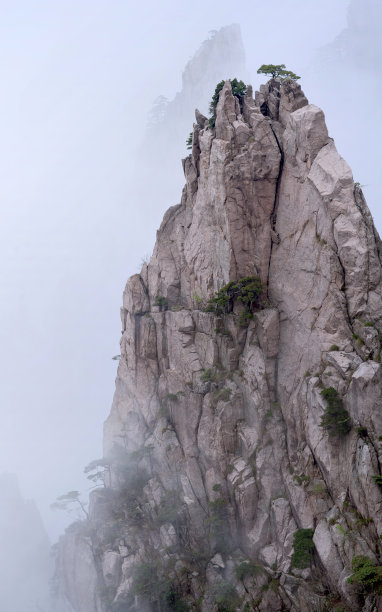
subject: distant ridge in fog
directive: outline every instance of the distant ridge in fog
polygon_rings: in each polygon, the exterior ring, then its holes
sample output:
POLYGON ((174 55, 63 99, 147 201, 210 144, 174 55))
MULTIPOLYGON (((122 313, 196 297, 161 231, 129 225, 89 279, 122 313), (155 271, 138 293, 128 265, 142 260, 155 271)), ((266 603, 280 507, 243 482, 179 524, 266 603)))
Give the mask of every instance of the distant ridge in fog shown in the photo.
POLYGON ((382 3, 378 0, 352 0, 348 7, 347 27, 340 32, 333 41, 322 47, 304 72, 304 87, 310 97, 314 97, 319 105, 324 108, 329 130, 336 141, 339 152, 344 156, 352 168, 355 180, 362 184, 378 230, 381 231, 382 219, 380 208, 380 197, 382 186, 379 157, 373 150, 373 144, 382 140, 382 128, 380 122, 375 120, 375 110, 379 108, 382 92, 382 39, 379 32, 382 19, 382 3))
POLYGON ((49 582, 50 544, 37 508, 33 501, 23 499, 18 486, 17 477, 12 474, 0 474, 0 576, 0 608, 2 612, 35 612, 39 610, 46 610, 49 582))
POLYGON ((381 72, 382 49, 382 40, 380 36, 380 25, 382 21, 382 5, 380 0, 352 0, 348 10, 348 26, 332 42, 321 49, 317 55, 314 64, 319 69, 323 64, 328 68, 341 72, 350 70, 354 79, 354 68, 373 74, 381 72))
POLYGON ((210 32, 210 37, 204 41, 186 65, 182 75, 182 88, 170 102, 162 96, 156 98, 151 111, 142 146, 137 157, 133 183, 135 189, 140 189, 136 195, 140 206, 151 207, 154 193, 164 212, 169 203, 177 203, 184 181, 180 160, 187 155, 186 141, 195 121, 195 107, 207 114, 210 100, 218 82, 224 79, 236 77, 243 80, 247 78, 245 55, 240 26, 235 23, 210 32), (147 179, 148 175, 150 178, 149 185, 147 179))

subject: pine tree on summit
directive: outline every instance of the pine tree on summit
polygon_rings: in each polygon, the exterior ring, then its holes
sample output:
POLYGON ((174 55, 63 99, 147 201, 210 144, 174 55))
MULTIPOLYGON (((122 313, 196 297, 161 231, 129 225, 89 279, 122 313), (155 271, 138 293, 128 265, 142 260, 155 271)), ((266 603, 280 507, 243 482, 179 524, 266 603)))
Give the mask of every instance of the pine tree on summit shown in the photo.
POLYGON ((277 65, 270 64, 268 65, 263 64, 257 71, 258 74, 262 74, 271 75, 273 79, 277 79, 283 81, 287 79, 297 80, 302 78, 294 73, 294 72, 287 70, 285 64, 277 65))

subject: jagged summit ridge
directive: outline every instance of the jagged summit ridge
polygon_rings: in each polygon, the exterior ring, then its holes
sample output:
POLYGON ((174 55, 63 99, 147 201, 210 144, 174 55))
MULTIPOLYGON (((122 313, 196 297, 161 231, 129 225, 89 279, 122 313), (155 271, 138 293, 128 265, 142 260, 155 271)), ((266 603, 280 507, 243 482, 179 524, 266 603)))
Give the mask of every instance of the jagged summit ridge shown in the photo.
MULTIPOLYGON (((121 353, 113 405, 103 433, 106 458, 117 445, 142 477, 139 491, 117 463, 111 465, 107 489, 93 493, 91 515, 98 555, 92 567, 89 551, 83 571, 110 590, 103 601, 94 594, 94 609, 71 592, 71 600, 76 612, 106 611, 120 605, 121 610, 153 610, 163 595, 158 585, 165 579, 186 607, 217 612, 222 591, 230 610, 328 610, 337 606, 355 610, 378 610, 378 594, 358 593, 346 580, 352 573, 352 560, 359 554, 378 560, 382 494, 372 475, 380 474, 380 438, 382 434, 380 342, 381 326, 381 274, 380 241, 359 186, 354 184, 351 172, 328 136, 323 111, 308 103, 298 83, 271 81, 253 97, 251 87, 240 101, 227 81, 220 94, 214 130, 198 111, 194 127, 192 153, 183 161, 186 183, 180 204, 169 209, 162 220, 151 262, 129 280, 123 295, 121 353), (239 325, 240 303, 220 317, 204 308, 208 300, 228 282, 247 276, 259 276, 268 296, 247 326, 239 325), (324 391, 331 388, 350 416, 351 428, 347 435, 330 437, 320 423, 327 406, 324 391), (295 538, 300 529, 312 529, 314 548, 311 563, 298 565, 295 538), (139 592, 136 576, 147 566, 158 581, 155 593, 139 592), (102 535, 106 523, 113 524, 115 537, 105 542, 102 535), (244 572, 243 559, 261 569, 244 572), (165 511, 170 495, 173 512, 165 511), (140 523, 130 506, 139 509, 140 523)), ((62 545, 61 560, 82 555, 80 526, 62 545)))

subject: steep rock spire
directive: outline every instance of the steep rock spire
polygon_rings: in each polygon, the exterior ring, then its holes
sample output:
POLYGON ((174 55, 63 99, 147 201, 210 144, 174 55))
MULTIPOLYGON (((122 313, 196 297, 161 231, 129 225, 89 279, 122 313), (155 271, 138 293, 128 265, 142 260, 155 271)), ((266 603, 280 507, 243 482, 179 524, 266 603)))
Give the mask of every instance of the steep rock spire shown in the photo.
MULTIPOLYGON (((159 585, 168 583, 183 603, 201 601, 203 611, 217 610, 220 590, 224 589, 234 611, 240 604, 266 611, 324 609, 336 597, 353 611, 364 605, 347 580, 353 558, 361 554, 378 559, 382 492, 371 476, 380 474, 381 396, 381 244, 360 188, 353 183, 352 173, 328 136, 323 112, 307 101, 298 83, 270 81, 253 100, 251 87, 241 100, 234 96, 228 81, 220 92, 214 130, 197 112, 191 154, 183 162, 186 180, 180 204, 169 209, 163 219, 151 261, 128 281, 123 297, 121 352, 113 406, 104 431, 105 456, 110 458, 110 476, 106 489, 93 495, 91 521, 96 530, 92 544, 98 550, 94 572, 109 590, 106 604, 96 597, 94 611, 110 609, 110 605, 152 610, 163 595, 159 585), (242 303, 235 303, 230 311, 222 314, 206 311, 206 302, 228 282, 247 276, 259 276, 265 287, 261 308, 241 326, 242 303), (328 406, 323 389, 347 412, 350 431, 330 437, 321 422, 328 406), (299 561, 295 534, 302 528, 315 545, 315 553, 299 561), (137 576, 149 569, 156 580, 149 594, 137 586, 137 576), (116 537, 104 542, 104 522, 112 523, 116 537), (244 559, 261 568, 248 575, 242 565, 244 559)), ((363 608, 379 604, 377 592, 363 608)), ((76 612, 93 612, 77 602, 76 612)))

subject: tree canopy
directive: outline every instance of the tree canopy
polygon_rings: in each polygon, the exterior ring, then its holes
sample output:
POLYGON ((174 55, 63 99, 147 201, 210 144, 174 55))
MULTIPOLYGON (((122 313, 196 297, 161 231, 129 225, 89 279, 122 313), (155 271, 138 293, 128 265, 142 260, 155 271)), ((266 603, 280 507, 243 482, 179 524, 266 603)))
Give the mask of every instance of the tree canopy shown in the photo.
POLYGON ((84 469, 84 472, 87 476, 88 479, 92 481, 96 485, 101 482, 105 487, 105 470, 107 470, 110 476, 110 471, 111 461, 106 458, 102 458, 91 461, 84 469))
POLYGON ((65 494, 58 497, 54 503, 50 506, 52 510, 70 510, 74 506, 79 508, 86 518, 88 518, 88 514, 85 503, 80 500, 80 491, 70 491, 65 494))
POLYGON ((321 394, 327 402, 327 406, 321 418, 320 426, 327 430, 330 436, 343 435, 347 434, 351 428, 351 422, 349 413, 343 406, 343 401, 336 390, 332 387, 322 389, 321 394))
MULTIPOLYGON (((215 127, 216 113, 216 109, 219 98, 219 95, 224 86, 225 82, 224 79, 218 83, 216 87, 210 103, 209 110, 211 114, 209 121, 211 127, 215 127)), ((235 79, 229 79, 231 84, 232 90, 233 95, 237 97, 241 103, 243 97, 247 92, 247 87, 245 83, 241 80, 235 79)))
POLYGON ((274 78, 283 81, 287 79, 297 80, 302 78, 294 73, 294 72, 287 70, 285 64, 277 65, 270 64, 268 65, 263 64, 257 71, 258 74, 263 74, 270 75, 274 78))

